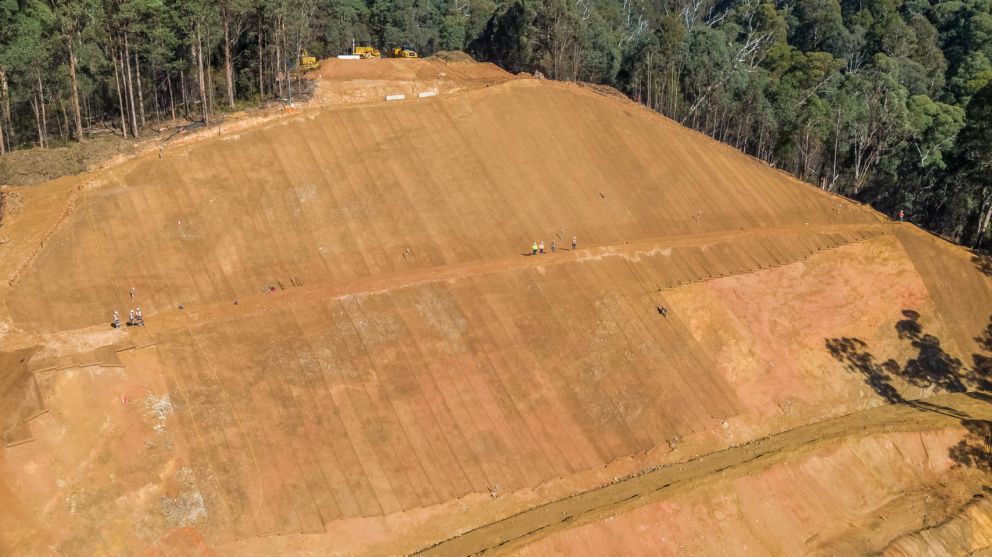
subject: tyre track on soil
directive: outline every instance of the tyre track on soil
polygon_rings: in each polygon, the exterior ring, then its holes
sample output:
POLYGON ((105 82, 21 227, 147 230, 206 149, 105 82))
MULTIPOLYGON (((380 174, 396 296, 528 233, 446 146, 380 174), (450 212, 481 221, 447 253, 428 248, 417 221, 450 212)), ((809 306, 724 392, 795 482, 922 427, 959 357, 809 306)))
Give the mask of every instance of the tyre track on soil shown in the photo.
POLYGON ((893 432, 934 430, 958 426, 961 419, 992 419, 992 398, 971 393, 953 393, 901 404, 880 406, 804 426, 679 463, 649 469, 607 485, 531 508, 414 551, 411 555, 473 555, 485 553, 505 553, 553 533, 571 528, 638 507, 656 500, 692 489, 705 481, 738 477, 756 469, 764 468, 850 436, 863 436, 893 432))
MULTIPOLYGON (((875 238, 893 232, 893 223, 872 224, 851 224, 771 227, 744 231, 740 230, 644 239, 621 243, 582 247, 575 253, 567 252, 533 258, 520 255, 505 258, 412 269, 408 271, 359 278, 340 284, 320 284, 293 288, 273 294, 254 294, 239 298, 238 317, 246 317, 291 304, 310 303, 317 300, 338 299, 381 293, 397 289, 490 274, 558 265, 596 261, 611 257, 620 257, 637 262, 674 249, 712 246, 721 243, 750 240, 798 240, 819 234, 837 234, 850 236, 832 247, 806 247, 755 268, 746 269, 739 273, 709 273, 705 269, 695 270, 671 283, 661 280, 657 289, 670 290, 698 282, 739 274, 745 274, 797 262, 822 251, 875 238)), ((157 333, 184 328, 191 318, 202 322, 230 316, 230 300, 180 310, 171 310, 155 315, 157 333)))

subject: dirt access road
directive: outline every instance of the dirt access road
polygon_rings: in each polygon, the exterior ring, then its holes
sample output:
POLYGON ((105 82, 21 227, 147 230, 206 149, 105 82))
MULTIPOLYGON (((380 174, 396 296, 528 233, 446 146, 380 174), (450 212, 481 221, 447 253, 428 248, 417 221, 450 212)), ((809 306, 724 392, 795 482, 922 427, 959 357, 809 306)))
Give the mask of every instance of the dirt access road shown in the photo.
POLYGON ((687 461, 658 468, 579 494, 533 508, 450 538, 414 553, 425 556, 505 554, 548 535, 613 515, 683 492, 720 477, 741 476, 850 436, 899 431, 926 431, 954 426, 964 419, 992 420, 992 397, 981 393, 954 393, 902 404, 882 406, 808 425, 687 461))
POLYGON ((563 257, 510 257, 389 273, 370 279, 356 280, 341 284, 295 285, 278 289, 278 294, 266 293, 252 294, 238 298, 238 311, 232 311, 230 300, 187 308, 166 310, 156 316, 155 322, 147 330, 154 333, 186 328, 191 319, 201 324, 214 319, 223 320, 236 315, 241 318, 293 304, 307 304, 319 299, 339 299, 474 277, 555 266, 615 257, 628 261, 635 261, 661 252, 695 247, 732 246, 738 249, 748 241, 757 242, 777 238, 810 236, 817 240, 794 252, 780 252, 775 255, 755 256, 750 260, 739 262, 731 269, 701 266, 702 271, 671 275, 659 274, 656 278, 659 292, 718 277, 733 276, 793 263, 822 250, 894 233, 898 227, 893 223, 876 223, 756 228, 745 232, 725 232, 643 239, 632 242, 602 245, 584 246, 582 251, 570 252, 569 248, 562 248, 563 257))

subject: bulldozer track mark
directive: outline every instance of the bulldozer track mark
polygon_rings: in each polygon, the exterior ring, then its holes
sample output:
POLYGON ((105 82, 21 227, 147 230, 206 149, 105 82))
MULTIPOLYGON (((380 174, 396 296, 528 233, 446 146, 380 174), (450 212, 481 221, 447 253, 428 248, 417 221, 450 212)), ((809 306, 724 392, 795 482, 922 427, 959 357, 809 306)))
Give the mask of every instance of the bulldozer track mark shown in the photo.
POLYGON ((83 191, 88 186, 86 183, 77 185, 71 190, 64 208, 55 221, 46 231, 41 237, 38 243, 18 265, 8 278, 7 283, 10 288, 14 288, 22 277, 31 267, 46 245, 52 238, 63 226, 74 211, 79 197, 83 191))
POLYGON ((258 459, 253 442, 235 406, 232 402, 230 392, 224 387, 210 353, 204 349, 199 336, 187 326, 185 331, 193 341, 197 351, 203 356, 208 365, 213 379, 220 388, 222 395, 242 437, 246 443, 257 481, 256 487, 258 500, 251 511, 251 523, 255 523, 265 502, 265 489, 258 459))
POLYGON ((87 223, 90 227, 97 241, 102 260, 104 264, 105 269, 113 284, 114 290, 118 298, 122 298, 122 292, 113 270, 109 257, 99 230, 96 226, 89 209, 88 201, 84 191, 83 196, 83 201, 84 211, 87 223))
MULTIPOLYGON (((479 262, 460 263, 355 279, 340 285, 317 285, 284 289, 274 296, 270 293, 239 297, 239 307, 243 308, 242 316, 254 315, 271 307, 297 303, 307 303, 322 299, 343 299, 354 296, 367 296, 404 288, 491 274, 577 263, 598 261, 610 257, 620 257, 637 262, 641 257, 659 255, 670 249, 723 244, 749 239, 771 239, 791 236, 812 237, 821 234, 850 232, 855 238, 826 248, 806 249, 802 253, 764 264, 751 265, 739 272, 702 276, 696 274, 660 288, 666 291, 706 281, 751 273, 795 263, 818 253, 892 233, 889 224, 848 224, 840 225, 774 227, 747 231, 726 231, 692 235, 655 238, 629 242, 580 248, 573 254, 567 252, 534 257, 517 256, 479 262)), ((159 330, 171 330, 190 317, 200 318, 222 312, 228 305, 227 301, 207 304, 200 309, 186 308, 182 311, 171 310, 158 316, 159 330), (167 325, 171 320, 175 326, 167 325)))
MULTIPOLYGON (((684 461, 647 469, 606 485, 537 506, 489 523, 414 551, 410 555, 474 555, 500 552, 525 545, 550 533, 592 522, 694 487, 702 482, 720 477, 738 477, 758 467, 763 468, 844 438, 857 436, 862 437, 891 432, 933 430, 958 426, 960 421, 952 415, 930 411, 915 401, 900 404, 879 406, 810 424, 684 461)), ((927 400, 945 407, 950 407, 974 419, 992 419, 992 404, 963 392, 933 396, 927 400)))

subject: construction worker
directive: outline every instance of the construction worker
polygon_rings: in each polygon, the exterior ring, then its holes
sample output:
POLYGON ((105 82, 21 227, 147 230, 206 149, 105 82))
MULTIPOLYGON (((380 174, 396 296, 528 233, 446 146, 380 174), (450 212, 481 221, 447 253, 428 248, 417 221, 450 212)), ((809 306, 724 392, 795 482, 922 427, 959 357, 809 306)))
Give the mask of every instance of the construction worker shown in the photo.
POLYGON ((540 254, 544 254, 544 242, 542 241, 540 241, 539 246, 539 252, 540 254))
POLYGON ((113 315, 112 328, 120 328, 121 325, 120 320, 119 312, 114 310, 113 315))
POLYGON ((537 241, 534 241, 532 245, 532 255, 536 256, 538 253, 538 245, 537 241))
POLYGON ((136 322, 137 326, 144 326, 144 322, 142 313, 140 307, 138 307, 135 312, 136 322))
POLYGON ((576 236, 573 235, 571 242, 571 247, 572 251, 576 250, 577 244, 577 240, 576 236))
POLYGON ((135 312, 133 308, 129 310, 129 317, 127 323, 128 326, 132 326, 136 324, 135 317, 135 312))

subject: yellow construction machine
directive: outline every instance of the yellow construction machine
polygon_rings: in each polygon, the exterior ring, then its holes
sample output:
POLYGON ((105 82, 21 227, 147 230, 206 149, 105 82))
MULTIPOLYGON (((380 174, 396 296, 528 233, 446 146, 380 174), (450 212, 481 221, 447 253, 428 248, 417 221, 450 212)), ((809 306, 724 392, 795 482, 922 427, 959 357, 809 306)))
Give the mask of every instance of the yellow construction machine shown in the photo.
POLYGON ((388 51, 388 57, 393 58, 418 58, 419 56, 417 52, 406 46, 401 47, 394 47, 388 51))
POLYGON ((311 55, 310 55, 306 50, 302 51, 300 67, 301 70, 306 71, 314 70, 319 69, 320 63, 316 57, 311 55))
POLYGON ((381 58, 381 52, 373 46, 357 46, 353 45, 352 54, 357 55, 364 59, 381 58))

